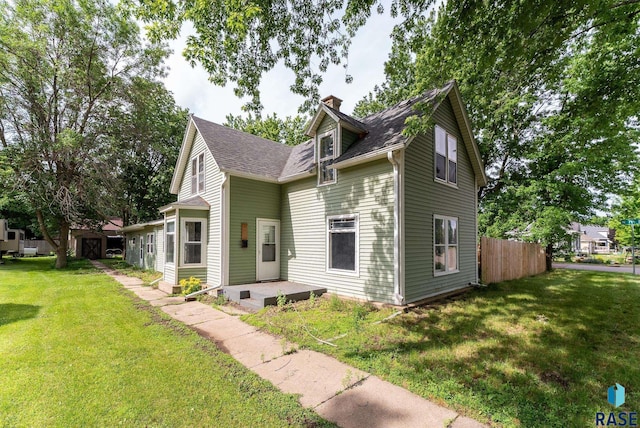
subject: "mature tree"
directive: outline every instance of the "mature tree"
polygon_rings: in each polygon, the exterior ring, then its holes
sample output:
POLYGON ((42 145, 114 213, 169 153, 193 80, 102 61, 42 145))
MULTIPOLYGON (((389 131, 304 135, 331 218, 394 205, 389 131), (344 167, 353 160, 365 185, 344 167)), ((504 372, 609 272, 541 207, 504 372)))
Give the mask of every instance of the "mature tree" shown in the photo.
POLYGON ((304 134, 306 119, 300 116, 290 117, 288 116, 284 119, 279 118, 275 113, 265 118, 249 113, 245 119, 241 116, 227 115, 225 125, 230 127, 268 139, 292 146, 300 144, 308 140, 310 138, 304 134))
MULTIPOLYGON (((125 0, 139 18, 148 23, 149 34, 152 39, 176 38, 184 22, 191 22, 197 34, 188 37, 184 56, 193 64, 199 63, 210 75, 211 82, 223 87, 229 82, 236 83, 235 93, 240 97, 247 96, 251 99, 246 109, 257 112, 261 109, 259 87, 262 76, 280 62, 295 73, 295 79, 291 87, 292 92, 303 95, 307 99, 301 107, 300 111, 310 111, 319 101, 318 86, 322 81, 322 74, 331 64, 348 66, 348 51, 351 38, 373 13, 383 13, 385 8, 381 3, 369 0, 301 0, 297 1, 281 0, 257 0, 249 2, 233 0, 205 0, 197 2, 181 0, 125 0)), ((435 0, 392 0, 388 11, 394 17, 403 16, 410 22, 432 4, 435 0)), ((345 81, 350 82, 352 77, 345 73, 345 81)))
POLYGON ((125 225, 140 222, 154 220, 159 216, 158 208, 175 200, 175 195, 168 193, 187 122, 188 112, 177 106, 171 93, 161 83, 137 77, 132 79, 127 92, 123 97, 123 105, 111 110, 105 131, 113 141, 113 164, 117 166, 120 211, 125 225))
POLYGON ((67 261, 68 233, 71 226, 82 224, 91 219, 98 221, 110 212, 114 184, 113 170, 118 166, 112 163, 112 141, 105 131, 110 112, 126 104, 122 101, 134 76, 152 78, 159 73, 158 66, 165 53, 162 49, 141 46, 138 25, 118 14, 114 6, 103 0, 20 0, 9 2, 2 0, 0 6, 0 143, 13 171, 10 184, 29 198, 43 236, 56 249, 56 267, 64 267, 67 261))
MULTIPOLYGON (((636 219, 640 218, 640 177, 637 177, 633 184, 627 188, 624 192, 614 203, 612 207, 612 217, 607 226, 616 230, 616 239, 621 245, 629 247, 633 244, 632 239, 632 233, 631 226, 622 224, 622 221, 626 219, 636 219)), ((640 226, 635 226, 635 246, 637 247, 640 242, 640 226)))
POLYGON ((393 51, 386 65, 387 81, 356 107, 356 114, 365 114, 454 78, 459 82, 489 174, 489 185, 481 191, 481 231, 493 236, 519 236, 546 244, 549 267, 554 243, 560 240, 571 220, 583 220, 593 215, 595 208, 601 208, 608 194, 628 182, 637 165, 638 117, 640 94, 640 38, 639 33, 640 1, 595 1, 522 3, 513 1, 491 2, 447 2, 434 16, 417 22, 409 34, 395 33, 393 51))

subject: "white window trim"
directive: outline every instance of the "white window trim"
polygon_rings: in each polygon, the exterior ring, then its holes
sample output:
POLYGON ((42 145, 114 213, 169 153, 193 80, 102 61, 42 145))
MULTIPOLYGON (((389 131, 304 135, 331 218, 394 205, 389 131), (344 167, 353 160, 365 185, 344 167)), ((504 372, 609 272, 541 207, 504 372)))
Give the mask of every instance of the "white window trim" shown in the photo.
POLYGON ((360 225, 358 212, 353 214, 336 215, 326 216, 326 237, 325 248, 326 272, 329 273, 350 276, 359 277, 359 225, 360 225), (332 220, 349 219, 354 217, 355 221, 355 271, 330 268, 331 253, 330 236, 330 221, 332 220))
POLYGON ((193 268, 196 267, 206 267, 207 259, 207 219, 202 218, 183 217, 180 222, 180 247, 182 250, 180 253, 180 262, 179 267, 193 268), (187 235, 186 230, 186 222, 195 222, 197 221, 202 223, 201 232, 202 235, 201 240, 201 263, 197 264, 193 263, 185 263, 184 259, 186 254, 183 245, 187 243, 185 240, 187 235))
POLYGON ((176 221, 176 217, 167 218, 164 227, 165 234, 164 239, 164 243, 165 247, 164 250, 164 261, 165 265, 174 266, 176 265, 177 242, 176 237, 176 226, 175 228, 176 221), (167 261, 166 257, 167 253, 167 247, 168 249, 167 243, 168 241, 167 236, 170 234, 174 236, 173 243, 173 261, 167 261), (167 224, 174 222, 174 232, 168 232, 167 224))
POLYGON ((449 181, 449 152, 448 154, 449 136, 450 136, 456 140, 456 156, 458 159, 458 151, 457 153, 458 145, 458 138, 439 125, 435 125, 434 130, 434 160, 434 168, 433 172, 434 176, 434 181, 454 188, 458 188, 459 170, 459 162, 457 158, 455 162, 456 164, 456 182, 454 183, 449 181), (445 180, 437 177, 437 132, 437 128, 441 129, 445 134, 445 149, 446 153, 445 160, 445 180))
POLYGON ((322 134, 317 135, 316 147, 317 157, 318 155, 317 164, 318 165, 317 172, 317 187, 324 186, 335 184, 337 181, 338 170, 334 170, 333 177, 332 181, 321 182, 320 180, 322 172, 321 169, 321 161, 328 161, 336 159, 340 155, 338 154, 337 133, 335 128, 322 134), (321 154, 320 141, 325 137, 331 135, 333 139, 333 155, 330 157, 320 159, 321 154))
POLYGON ((459 256, 460 240, 460 223, 458 217, 444 216, 434 214, 432 227, 433 233, 433 248, 432 252, 433 256, 433 269, 434 277, 454 274, 460 272, 460 260, 459 256), (458 228, 458 242, 455 244, 456 248, 456 252, 457 268, 454 270, 448 270, 448 265, 447 261, 448 254, 446 250, 451 246, 448 242, 448 227, 445 228, 445 271, 436 271, 436 257, 435 226, 437 219, 444 220, 446 226, 448 226, 448 221, 455 220, 458 228))
POLYGON ((204 194, 206 189, 206 157, 203 151, 191 158, 190 162, 189 167, 191 171, 190 178, 191 178, 190 185, 191 186, 190 193, 191 195, 195 195, 204 194), (193 171, 193 164, 194 160, 196 164, 195 169, 195 177, 196 181, 195 186, 195 190, 194 192, 193 183, 194 174, 193 171), (200 180, 200 165, 202 165, 202 183, 200 180), (200 184, 202 184, 202 190, 200 190, 200 184), (202 162, 200 162, 200 157, 202 157, 202 162))
POLYGON ((154 253, 154 243, 155 245, 154 238, 154 234, 152 233, 148 233, 146 237, 146 244, 147 254, 149 254, 153 255, 154 253))

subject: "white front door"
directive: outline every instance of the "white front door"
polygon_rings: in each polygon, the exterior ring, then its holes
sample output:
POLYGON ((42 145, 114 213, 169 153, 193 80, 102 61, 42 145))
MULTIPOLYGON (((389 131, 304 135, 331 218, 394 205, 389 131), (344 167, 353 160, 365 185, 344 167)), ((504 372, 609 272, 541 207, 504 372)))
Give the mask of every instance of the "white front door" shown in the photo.
POLYGON ((257 219, 256 256, 256 280, 260 281, 267 280, 279 279, 280 275, 279 248, 279 228, 280 224, 279 220, 257 219))

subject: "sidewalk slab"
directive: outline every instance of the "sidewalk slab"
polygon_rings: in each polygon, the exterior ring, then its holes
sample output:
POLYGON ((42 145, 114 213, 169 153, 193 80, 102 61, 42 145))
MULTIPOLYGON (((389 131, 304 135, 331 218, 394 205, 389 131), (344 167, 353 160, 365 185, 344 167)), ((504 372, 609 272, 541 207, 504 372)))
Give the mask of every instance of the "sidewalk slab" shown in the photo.
POLYGON ((250 368, 280 357, 297 349, 295 345, 262 332, 255 331, 247 334, 234 337, 217 343, 220 348, 231 355, 246 367, 250 368))
POLYGON ((160 299, 150 301, 151 306, 156 306, 175 305, 183 304, 185 301, 184 302, 184 297, 178 296, 173 297, 169 297, 165 294, 164 293, 164 297, 160 299))
POLYGON ((292 354, 283 356, 272 361, 250 368, 260 376, 270 381, 281 390, 286 393, 301 394, 299 401, 305 407, 315 407, 326 401, 365 378, 369 375, 357 369, 351 367, 323 354, 307 350, 303 350, 292 354))
POLYGON ((229 339, 253 333, 258 331, 255 327, 248 325, 237 318, 223 313, 216 310, 217 314, 216 318, 199 324, 194 327, 201 335, 217 342, 222 342, 229 339))
POLYGON ((459 415, 455 412, 430 402, 404 389, 371 376, 361 383, 323 403, 315 409, 318 414, 324 418, 335 423, 344 428, 372 427, 383 426, 387 428, 422 427, 445 427, 459 415))
POLYGON ((170 305, 162 306, 161 310, 176 319, 190 326, 217 319, 226 315, 216 310, 211 307, 195 301, 190 302, 185 302, 184 304, 176 305, 170 305))
POLYGON ((132 290, 137 296, 144 300, 149 301, 157 300, 162 299, 167 297, 167 294, 159 290, 147 287, 140 290, 132 290))

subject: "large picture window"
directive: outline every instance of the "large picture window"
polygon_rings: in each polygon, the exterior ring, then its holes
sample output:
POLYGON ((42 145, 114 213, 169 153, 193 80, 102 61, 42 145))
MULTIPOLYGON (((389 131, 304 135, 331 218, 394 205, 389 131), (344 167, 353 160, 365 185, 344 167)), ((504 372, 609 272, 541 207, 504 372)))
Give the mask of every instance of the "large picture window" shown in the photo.
POLYGON ((201 154, 193 158, 191 162, 191 193, 193 194, 200 193, 204 192, 205 186, 205 172, 204 157, 204 153, 201 154))
POLYGON ((203 264, 204 257, 205 229, 204 225, 205 221, 196 219, 185 219, 183 222, 183 231, 182 240, 184 244, 183 265, 199 265, 203 264))
POLYGON ((442 128, 438 126, 435 126, 435 144, 436 150, 435 159, 436 179, 453 184, 457 184, 457 139, 452 135, 448 133, 442 128))
POLYGON ((165 244, 166 263, 171 263, 169 264, 175 263, 175 221, 173 220, 166 223, 165 244))
POLYGON ((334 158, 335 153, 334 134, 332 133, 327 134, 320 137, 318 148, 318 175, 319 173, 318 182, 320 184, 328 184, 336 181, 336 171, 329 167, 330 163, 334 158))
POLYGON ((336 216, 328 218, 328 269, 333 270, 352 273, 357 273, 358 269, 358 215, 346 215, 344 216, 336 216))
POLYGON ((453 217, 436 216, 434 218, 434 272, 436 275, 450 273, 458 271, 458 219, 453 217))

